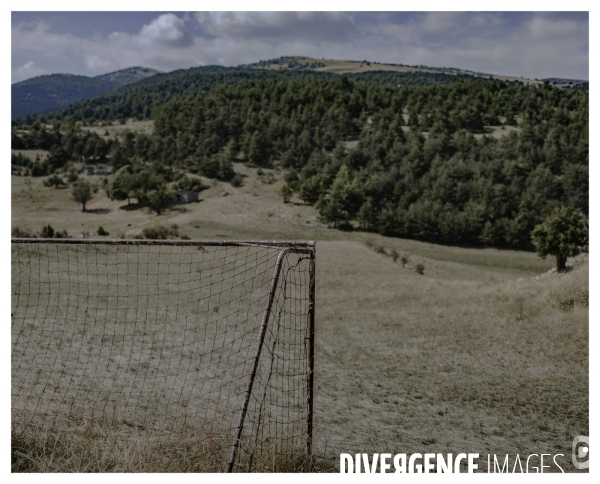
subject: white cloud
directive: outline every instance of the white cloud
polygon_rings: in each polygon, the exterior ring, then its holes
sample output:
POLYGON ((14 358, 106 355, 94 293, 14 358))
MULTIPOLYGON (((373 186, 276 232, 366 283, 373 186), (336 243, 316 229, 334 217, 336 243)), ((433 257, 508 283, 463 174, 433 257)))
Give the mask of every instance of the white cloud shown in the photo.
POLYGON ((518 22, 502 14, 489 12, 431 12, 402 15, 395 13, 276 12, 204 12, 191 15, 162 14, 140 28, 137 33, 115 32, 109 35, 97 35, 87 38, 78 38, 69 33, 56 33, 44 22, 19 23, 12 27, 12 53, 13 79, 23 79, 45 71, 95 75, 137 65, 150 67, 165 71, 208 64, 237 65, 285 55, 303 55, 319 58, 336 58, 463 68, 483 72, 530 77, 561 77, 588 78, 588 23, 585 17, 555 13, 524 14, 518 22), (191 36, 193 31, 200 32, 199 36, 191 36), (29 70, 23 66, 32 61, 29 70))
POLYGON ((35 65, 34 61, 27 61, 26 63, 13 69, 11 75, 11 82, 13 83, 21 81, 29 78, 47 74, 47 71, 35 65))
POLYGON ((280 42, 293 40, 332 41, 337 42, 344 41, 358 34, 358 29, 351 14, 338 12, 199 12, 195 15, 198 23, 204 31, 214 36, 232 39, 239 39, 268 40, 280 42))
POLYGON ((145 43, 162 45, 168 47, 188 47, 193 44, 193 40, 186 27, 184 21, 173 14, 165 14, 160 16, 149 24, 143 26, 138 36, 140 42, 145 43))

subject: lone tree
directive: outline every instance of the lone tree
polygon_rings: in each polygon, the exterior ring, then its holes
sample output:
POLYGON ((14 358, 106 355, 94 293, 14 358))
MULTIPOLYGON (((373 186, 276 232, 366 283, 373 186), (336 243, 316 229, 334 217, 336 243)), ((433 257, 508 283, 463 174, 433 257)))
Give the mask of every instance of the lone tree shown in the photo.
POLYGON ((115 200, 122 201, 126 199, 130 205, 130 195, 133 188, 134 176, 131 172, 131 168, 128 164, 120 168, 113 176, 109 184, 108 192, 111 200, 115 200))
POLYGON ((578 209, 567 207, 562 207, 554 210, 551 214, 543 223, 536 226, 532 233, 532 240, 537 252, 538 256, 544 259, 549 255, 555 256, 557 268, 557 272, 564 272, 566 268, 566 263, 567 257, 574 256, 579 249, 588 250, 589 239, 588 218, 578 209))
POLYGON ((93 198, 93 189, 90 183, 87 180, 81 179, 73 184, 72 191, 71 195, 73 200, 77 202, 82 204, 82 211, 85 212, 86 210, 86 203, 93 198))
POLYGON ((284 204, 289 202, 292 195, 294 193, 291 187, 286 183, 279 189, 278 193, 283 199, 284 204))

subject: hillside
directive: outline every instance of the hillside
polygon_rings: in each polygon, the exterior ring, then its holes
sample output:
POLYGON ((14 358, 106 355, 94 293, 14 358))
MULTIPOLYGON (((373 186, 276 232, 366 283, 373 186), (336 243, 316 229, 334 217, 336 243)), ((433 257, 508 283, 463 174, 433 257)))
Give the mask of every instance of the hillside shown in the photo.
POLYGON ((182 96, 199 92, 207 93, 217 86, 229 86, 241 83, 275 78, 284 80, 294 78, 332 80, 336 78, 335 74, 311 71, 301 72, 277 72, 253 71, 249 69, 229 68, 218 66, 205 66, 162 73, 123 87, 116 91, 72 104, 49 116, 49 119, 63 119, 67 117, 72 117, 76 120, 91 122, 102 120, 116 120, 134 117, 140 119, 149 119, 154 108, 176 97, 182 96))
POLYGON ((150 134, 126 132, 120 141, 111 138, 107 128, 83 135, 72 129, 73 119, 49 131, 39 123, 28 130, 13 129, 12 149, 47 149, 52 153, 44 162, 34 163, 15 156, 13 163, 14 173, 49 175, 71 163, 92 157, 110 163, 115 171, 126 165, 134 165, 135 173, 152 171, 171 180, 175 168, 230 182, 236 177, 231 163, 241 160, 254 167, 285 169, 287 186, 305 202, 316 207, 322 219, 335 227, 350 230, 359 228, 385 235, 456 245, 479 245, 532 250, 531 232, 556 206, 567 204, 588 213, 588 94, 577 90, 558 89, 545 85, 540 89, 485 80, 461 81, 445 86, 393 88, 354 83, 344 76, 329 82, 307 78, 282 80, 279 76, 267 80, 215 88, 209 96, 201 92, 171 99, 153 110, 154 131, 150 134))
MULTIPOLYGON (((149 119, 152 111, 155 107, 177 96, 208 91, 219 85, 235 85, 241 82, 278 78, 284 80, 289 78, 332 80, 343 74, 354 82, 395 87, 408 86, 447 85, 464 79, 501 81, 510 84, 522 84, 528 86, 541 86, 544 80, 521 78, 513 76, 489 74, 454 68, 438 68, 419 65, 388 64, 368 61, 321 59, 299 56, 288 56, 235 67, 210 66, 181 69, 166 73, 139 67, 134 67, 92 78, 63 74, 37 77, 12 85, 12 119, 18 118, 29 113, 44 115, 52 113, 55 120, 71 116, 78 120, 92 121, 133 117, 140 119, 149 119)), ((589 81, 551 78, 547 80, 556 87, 589 90, 589 81)))
POLYGON ((262 61, 248 65, 247 68, 258 69, 281 70, 292 70, 313 69, 324 72, 332 72, 338 74, 344 74, 374 71, 385 71, 401 73, 442 74, 451 76, 495 79, 507 82, 520 82, 526 85, 539 85, 543 83, 536 79, 521 78, 513 76, 488 74, 455 68, 437 68, 425 66, 411 66, 400 64, 390 64, 367 61, 324 59, 317 59, 301 56, 290 56, 262 61))
POLYGON ((156 75, 160 71, 142 67, 133 67, 94 77, 81 76, 68 74, 55 74, 40 76, 16 83, 11 86, 11 117, 14 118, 32 114, 44 115, 78 101, 113 91, 125 85, 137 82, 148 77, 156 75))
MULTIPOLYGON (((76 237, 84 233, 94 234, 100 225, 111 234, 107 238, 133 237, 149 226, 177 224, 180 233, 194 239, 317 240, 315 409, 314 432, 315 448, 337 466, 340 452, 432 452, 451 453, 473 448, 482 455, 511 453, 511 466, 514 454, 563 453, 557 459, 567 473, 572 435, 587 434, 589 426, 588 265, 584 265, 565 275, 545 274, 554 265, 551 260, 541 261, 532 253, 503 250, 448 247, 366 233, 333 231, 318 220, 318 212, 294 198, 286 205, 276 193, 283 183, 282 174, 265 168, 262 176, 240 162, 233 167, 244 176, 244 186, 236 188, 227 183, 203 179, 211 188, 200 193, 201 202, 174 207, 159 215, 115 201, 98 191, 85 214, 70 198, 70 191, 44 187, 40 178, 13 177, 12 184, 12 224, 39 231, 45 223, 76 237), (408 260, 392 261, 393 250, 408 260), (424 266, 423 276, 414 270, 418 263, 424 266)), ((53 445, 55 438, 44 447, 19 446, 29 470, 100 471, 166 471, 160 458, 166 452, 140 430, 136 435, 136 448, 67 447, 73 440, 74 431, 64 435, 64 446, 53 445)), ((181 472, 203 457, 195 445, 180 445, 173 450, 175 471, 181 472)))
POLYGON ((449 85, 461 80, 473 80, 492 79, 501 80, 509 84, 527 83, 529 80, 497 76, 487 76, 462 70, 409 67, 370 63, 363 64, 351 61, 322 61, 306 58, 301 62, 288 57, 279 59, 235 67, 209 66, 178 70, 161 74, 127 85, 116 91, 74 103, 51 115, 51 119, 63 119, 70 116, 77 120, 89 122, 130 118, 149 119, 154 108, 176 97, 200 92, 207 93, 217 86, 232 86, 240 83, 273 79, 284 81, 292 79, 311 79, 329 81, 336 79, 342 74, 352 81, 372 85, 396 87, 404 86, 409 87, 439 85, 449 85))

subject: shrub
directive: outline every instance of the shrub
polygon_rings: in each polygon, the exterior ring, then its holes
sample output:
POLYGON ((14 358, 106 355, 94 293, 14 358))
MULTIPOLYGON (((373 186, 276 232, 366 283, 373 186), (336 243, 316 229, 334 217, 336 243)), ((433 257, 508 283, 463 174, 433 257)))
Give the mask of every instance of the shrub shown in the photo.
POLYGON ((34 236, 29 229, 22 228, 17 226, 18 227, 13 227, 11 231, 11 237, 18 238, 33 238, 34 236))
POLYGON ((380 246, 379 246, 375 248, 375 252, 379 254, 387 255, 387 253, 384 247, 380 246))
POLYGON ((63 179, 59 176, 55 174, 53 174, 53 175, 43 182, 44 186, 49 187, 53 187, 57 188, 65 185, 65 183, 63 179))
POLYGON ((407 256, 406 255, 402 255, 400 259, 403 268, 407 264, 409 260, 407 256))
POLYGON ((44 225, 41 232, 41 237, 44 238, 53 238, 54 236, 54 229, 48 224, 49 225, 44 225))
POLYGON ((283 199, 283 203, 288 203, 293 193, 293 191, 290 186, 286 183, 279 189, 278 193, 283 199))
POLYGON ((97 235, 102 236, 106 236, 110 235, 109 232, 102 228, 104 227, 100 226, 97 231, 97 235))
POLYGON ((170 227, 159 225, 152 227, 147 227, 143 229, 140 238, 159 240, 174 238, 178 237, 178 228, 176 224, 171 225, 170 227))
POLYGON ((237 174, 232 178, 231 183, 231 185, 234 187, 238 187, 242 186, 243 179, 242 178, 239 174, 237 174))
POLYGON ((395 264, 396 263, 399 257, 399 253, 394 249, 393 248, 390 254, 395 264))
POLYGON ((34 177, 39 177, 47 175, 47 163, 43 163, 33 162, 31 166, 31 176, 34 177))
POLYGON ((424 265, 420 264, 417 264, 415 267, 415 271, 419 274, 423 275, 424 273, 425 268, 424 265))
POLYGON ((205 186, 199 178, 191 178, 184 175, 179 178, 177 182, 177 186, 179 190, 186 190, 199 192, 209 187, 205 186))

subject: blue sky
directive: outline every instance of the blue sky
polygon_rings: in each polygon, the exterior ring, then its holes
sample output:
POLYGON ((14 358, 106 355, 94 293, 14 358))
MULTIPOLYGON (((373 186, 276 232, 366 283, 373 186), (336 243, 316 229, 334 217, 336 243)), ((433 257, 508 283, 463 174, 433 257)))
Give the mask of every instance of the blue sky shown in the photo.
POLYGON ((93 76, 136 65, 167 71, 209 64, 232 66, 287 55, 302 55, 320 58, 347 59, 460 68, 483 72, 536 78, 559 77, 589 79, 589 16, 587 12, 242 12, 12 12, 11 79, 15 82, 42 74, 67 73, 93 76))

